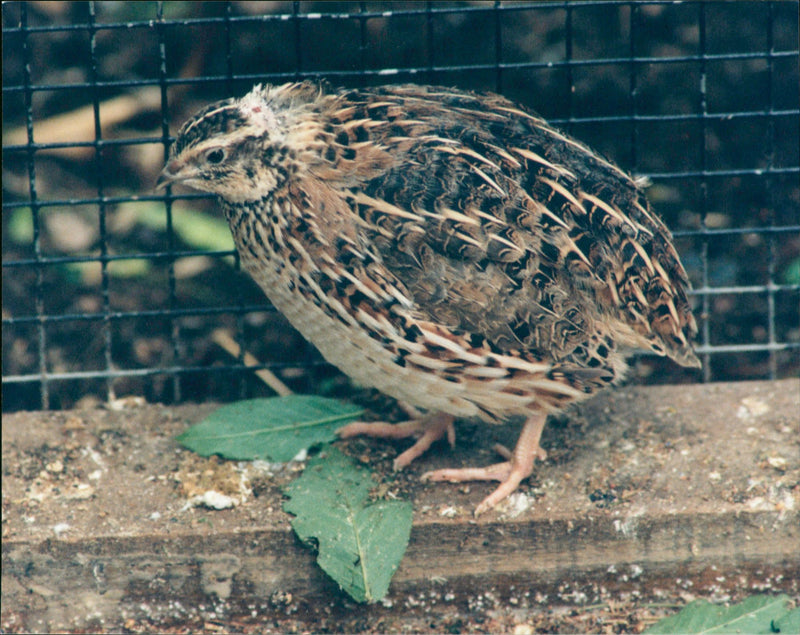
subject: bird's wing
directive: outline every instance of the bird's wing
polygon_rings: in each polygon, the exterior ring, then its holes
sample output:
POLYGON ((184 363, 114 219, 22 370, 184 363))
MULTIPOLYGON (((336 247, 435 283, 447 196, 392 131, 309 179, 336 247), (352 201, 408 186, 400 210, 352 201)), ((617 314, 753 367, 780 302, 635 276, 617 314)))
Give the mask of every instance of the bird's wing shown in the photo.
MULTIPOLYGON (((582 347, 648 348, 692 366, 696 361, 689 342, 696 329, 686 295, 688 281, 664 224, 654 215, 637 185, 615 166, 504 98, 410 86, 378 89, 368 99, 343 96, 341 124, 334 127, 333 162, 352 161, 363 171, 347 190, 350 201, 387 269, 409 289, 418 308, 435 322, 484 338, 503 351, 532 351, 558 360, 584 355, 582 347), (356 158, 358 153, 375 152, 372 171, 356 158), (378 150, 394 160, 378 159, 378 150)), ((577 363, 593 363, 590 355, 577 363)))

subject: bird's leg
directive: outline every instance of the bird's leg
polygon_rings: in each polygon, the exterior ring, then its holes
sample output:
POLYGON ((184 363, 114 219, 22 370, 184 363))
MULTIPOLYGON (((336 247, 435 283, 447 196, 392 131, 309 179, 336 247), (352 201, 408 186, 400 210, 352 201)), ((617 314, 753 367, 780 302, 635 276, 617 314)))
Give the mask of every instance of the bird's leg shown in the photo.
POLYGON ((546 453, 539 444, 546 418, 545 414, 528 417, 515 448, 508 461, 481 468, 442 469, 426 473, 422 476, 423 480, 459 482, 477 480, 496 480, 502 482, 495 490, 479 504, 475 511, 476 516, 492 508, 517 489, 521 481, 532 473, 535 459, 546 460, 546 453))
POLYGON ((394 461, 394 469, 401 469, 407 466, 414 460, 426 452, 435 441, 446 437, 452 447, 455 443, 454 416, 438 413, 414 420, 395 424, 380 422, 355 422, 338 429, 335 433, 342 438, 347 438, 363 435, 377 438, 398 439, 413 437, 417 438, 415 444, 399 455, 394 461))

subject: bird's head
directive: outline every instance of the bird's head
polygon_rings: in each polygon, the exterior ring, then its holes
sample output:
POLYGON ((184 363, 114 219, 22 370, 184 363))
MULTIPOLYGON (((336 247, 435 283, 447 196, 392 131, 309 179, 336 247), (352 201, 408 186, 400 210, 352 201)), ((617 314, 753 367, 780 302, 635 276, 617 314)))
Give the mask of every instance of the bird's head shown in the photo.
POLYGON ((155 185, 158 189, 177 183, 199 190, 216 194, 227 202, 235 204, 262 199, 270 194, 289 178, 296 168, 298 151, 303 152, 292 141, 292 132, 306 117, 320 91, 319 87, 307 82, 274 87, 270 86, 257 86, 242 98, 224 100, 205 107, 181 127, 171 148, 169 158, 155 185))

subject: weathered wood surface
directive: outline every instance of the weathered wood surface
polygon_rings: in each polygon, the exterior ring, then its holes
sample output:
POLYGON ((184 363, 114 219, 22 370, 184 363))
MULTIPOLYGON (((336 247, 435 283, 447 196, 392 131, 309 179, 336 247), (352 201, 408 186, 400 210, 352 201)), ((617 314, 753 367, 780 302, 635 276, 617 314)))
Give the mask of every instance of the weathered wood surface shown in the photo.
MULTIPOLYGON (((464 424, 456 450, 441 445, 401 475, 388 473, 396 447, 383 442, 354 440, 343 447, 369 461, 383 477, 383 488, 414 501, 414 526, 408 551, 393 581, 389 599, 434 592, 455 601, 492 587, 499 596, 523 595, 541 602, 589 602, 624 596, 659 598, 689 586, 692 593, 745 586, 798 593, 800 574, 800 380, 622 389, 597 398, 562 417, 546 430, 543 445, 551 455, 519 493, 497 511, 473 520, 471 511, 492 485, 420 484, 421 472, 449 465, 484 464, 495 459, 490 449, 495 440, 512 445, 518 428, 464 424)), ((281 509, 280 486, 295 476, 288 470, 268 476, 250 471, 250 497, 235 508, 217 511, 187 505, 187 496, 209 486, 236 491, 242 475, 233 464, 197 458, 174 443, 174 436, 214 408, 208 405, 171 408, 150 405, 127 409, 14 414, 3 417, 3 612, 34 630, 91 624, 113 625, 146 611, 152 619, 178 619, 196 605, 234 610, 283 611, 343 601, 339 592, 314 565, 313 553, 298 544, 281 509)))

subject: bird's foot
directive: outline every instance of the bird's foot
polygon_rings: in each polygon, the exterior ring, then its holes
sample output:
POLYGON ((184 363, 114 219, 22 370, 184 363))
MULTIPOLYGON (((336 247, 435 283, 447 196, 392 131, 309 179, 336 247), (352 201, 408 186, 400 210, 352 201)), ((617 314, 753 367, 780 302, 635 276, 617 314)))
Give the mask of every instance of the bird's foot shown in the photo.
POLYGON ((388 439, 400 439, 412 437, 416 437, 416 442, 408 449, 399 455, 394 461, 393 468, 397 470, 404 468, 428 450, 435 441, 446 437, 450 445, 454 447, 455 441, 454 416, 438 413, 433 415, 410 421, 394 424, 383 422, 355 422, 338 429, 335 433, 342 438, 350 438, 356 436, 365 436, 388 439))
POLYGON ((475 511, 476 516, 491 509, 517 489, 520 483, 532 473, 535 459, 545 460, 547 455, 539 443, 545 420, 545 415, 528 418, 513 453, 501 446, 496 449, 506 457, 507 461, 481 468, 442 469, 426 473, 422 476, 422 480, 458 482, 481 480, 493 480, 500 481, 500 485, 478 505, 475 511))

